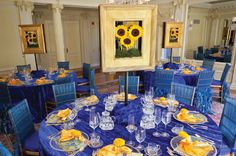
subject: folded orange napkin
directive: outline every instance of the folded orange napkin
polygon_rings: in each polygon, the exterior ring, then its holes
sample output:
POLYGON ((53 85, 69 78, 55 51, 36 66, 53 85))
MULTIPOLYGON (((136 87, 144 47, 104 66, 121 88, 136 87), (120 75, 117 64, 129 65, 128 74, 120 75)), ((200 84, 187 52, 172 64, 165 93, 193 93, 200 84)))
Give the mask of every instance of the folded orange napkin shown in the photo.
MULTIPOLYGON (((119 94, 116 96, 116 97, 118 101, 124 101, 125 99, 125 93, 123 92, 119 94)), ((138 97, 137 96, 132 94, 128 94, 128 100, 134 100, 138 97)))
POLYGON ((187 75, 188 74, 192 74, 192 71, 186 68, 187 69, 183 69, 182 72, 182 73, 187 75))
POLYGON ((12 79, 7 83, 10 85, 17 86, 18 85, 22 85, 24 83, 19 79, 12 79))
POLYGON ((71 140, 77 138, 81 141, 83 141, 81 142, 85 141, 85 139, 81 132, 81 131, 73 129, 68 130, 64 130, 64 128, 61 132, 61 135, 59 141, 62 142, 71 140))
POLYGON ((61 118, 61 120, 66 120, 66 119, 71 113, 71 109, 67 108, 66 109, 58 111, 57 116, 61 118))
POLYGON ((197 123, 201 121, 202 120, 196 117, 192 114, 189 114, 189 111, 187 109, 183 108, 182 108, 179 113, 178 115, 177 113, 177 119, 181 121, 183 121, 189 123, 197 123))
POLYGON ((58 76, 59 78, 63 78, 67 76, 67 74, 63 72, 64 73, 60 73, 58 76))
POLYGON ((36 84, 38 85, 45 84, 49 83, 49 79, 48 81, 45 77, 41 77, 41 78, 36 80, 35 83, 36 84))

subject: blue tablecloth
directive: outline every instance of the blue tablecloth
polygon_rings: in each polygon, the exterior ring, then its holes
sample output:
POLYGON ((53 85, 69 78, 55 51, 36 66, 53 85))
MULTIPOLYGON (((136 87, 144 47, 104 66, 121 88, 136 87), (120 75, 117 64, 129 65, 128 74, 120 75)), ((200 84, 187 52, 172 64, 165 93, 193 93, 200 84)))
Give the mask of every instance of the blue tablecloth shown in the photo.
MULTIPOLYGON (((9 86, 9 90, 11 95, 12 103, 16 104, 24 99, 27 99, 29 106, 31 112, 33 117, 34 122, 40 122, 45 118, 46 114, 45 104, 47 100, 52 99, 53 99, 53 97, 52 84, 38 85, 37 85, 34 83, 36 79, 42 77, 40 76, 44 76, 45 73, 41 71, 37 72, 33 72, 32 76, 33 78, 31 82, 30 80, 30 84, 21 86, 9 86)), ((74 82, 76 82, 77 77, 75 72, 71 72, 70 75, 72 79, 70 79, 74 82)), ((56 73, 52 75, 50 79, 52 80, 57 79, 55 78, 59 75, 56 73)), ((22 80, 24 80, 24 78, 19 75, 16 75, 22 80)))
MULTIPOLYGON (((127 106, 120 104, 116 105, 116 106, 112 112, 111 115, 115 116, 116 120, 115 121, 115 128, 110 131, 104 131, 99 128, 96 129, 96 133, 98 133, 101 137, 104 142, 104 146, 110 144, 112 144, 114 139, 118 137, 129 140, 130 133, 126 130, 127 122, 127 116, 132 113, 136 115, 137 127, 142 115, 142 107, 140 103, 140 97, 135 100, 128 103, 130 104, 127 106)), ((60 152, 55 150, 50 146, 48 136, 58 133, 61 130, 60 126, 47 126, 43 120, 39 128, 40 150, 40 155, 43 156, 55 156, 55 155, 59 156, 68 155, 64 152, 60 152)), ((197 129, 193 129, 188 126, 184 124, 184 130, 188 132, 191 135, 199 134, 201 136, 209 139, 215 142, 215 145, 218 151, 222 142, 222 135, 219 128, 211 118, 206 115, 209 121, 203 125, 208 126, 208 130, 197 129)), ((147 146, 148 143, 153 142, 158 144, 161 146, 162 154, 164 156, 168 155, 166 151, 166 147, 170 147, 170 139, 176 135, 171 132, 172 127, 179 122, 172 118, 172 122, 167 125, 167 130, 171 137, 165 138, 162 137, 156 138, 152 136, 154 129, 147 130, 146 138, 143 145, 147 146)), ((82 120, 74 128, 87 133, 88 134, 92 133, 93 129, 89 127, 89 113, 82 110, 78 112, 78 118, 82 120)), ((98 95, 100 102, 96 106, 96 111, 100 112, 104 111, 103 98, 107 95, 98 95)), ((88 146, 82 153, 78 153, 77 156, 91 156, 93 149, 88 146)), ((159 132, 164 132, 164 126, 161 122, 158 127, 159 132)), ((66 107, 72 108, 72 104, 67 104, 57 109, 68 108, 66 107)), ((191 107, 186 105, 185 108, 186 108, 192 111, 193 107, 191 107)), ((135 140, 133 134, 132 139, 135 140)))

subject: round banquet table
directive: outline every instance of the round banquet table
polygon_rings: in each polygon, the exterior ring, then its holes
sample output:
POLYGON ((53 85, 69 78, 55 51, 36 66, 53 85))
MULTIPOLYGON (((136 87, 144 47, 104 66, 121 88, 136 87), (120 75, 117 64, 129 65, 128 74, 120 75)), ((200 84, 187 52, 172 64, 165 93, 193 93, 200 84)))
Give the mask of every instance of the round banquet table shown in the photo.
MULTIPOLYGON (((28 104, 34 121, 36 123, 40 122, 45 118, 46 114, 45 104, 47 100, 53 99, 52 83, 50 84, 36 85, 35 82, 38 78, 42 77, 46 73, 41 70, 39 71, 34 71, 31 73, 32 79, 30 82, 25 84, 21 86, 9 86, 10 96, 11 94, 11 99, 13 104, 16 104, 24 99, 27 99, 28 104)), ((75 72, 70 72, 71 80, 72 82, 76 82, 77 77, 75 72)), ((50 80, 55 80, 59 74, 55 73, 51 75, 50 80)), ((24 78, 19 74, 15 75, 24 82, 24 78)))
MULTIPOLYGON (((126 129, 127 123, 127 119, 129 114, 135 114, 136 126, 138 126, 143 113, 142 112, 142 106, 140 102, 140 97, 134 100, 129 102, 128 107, 123 104, 117 104, 110 114, 116 118, 115 122, 115 126, 113 130, 108 131, 104 131, 99 128, 100 127, 96 128, 96 133, 98 133, 104 142, 104 146, 110 144, 112 144, 114 139, 118 137, 124 139, 128 142, 130 134, 126 129)), ((40 151, 40 156, 53 156, 58 155, 62 156, 68 154, 65 152, 57 151, 53 149, 50 145, 50 141, 49 137, 57 133, 62 130, 60 126, 47 126, 44 119, 44 121, 42 121, 39 129, 40 151)), ((208 126, 208 130, 198 129, 191 129, 188 125, 184 124, 184 130, 191 135, 197 134, 203 137, 214 141, 218 152, 219 152, 220 146, 222 142, 222 135, 219 128, 213 120, 206 115, 209 122, 202 124, 208 126)), ((171 132, 171 128, 175 126, 175 124, 180 123, 172 117, 172 121, 167 126, 167 130, 171 137, 166 138, 160 137, 156 138, 151 135, 155 129, 150 129, 146 130, 146 140, 142 143, 145 147, 149 143, 153 142, 158 144, 161 146, 162 154, 164 156, 168 155, 166 151, 166 147, 170 147, 170 139, 176 135, 171 132)), ((78 118, 81 119, 81 122, 77 123, 74 128, 78 130, 82 131, 89 135, 94 131, 89 126, 89 112, 82 110, 78 112, 78 118)), ((105 108, 103 100, 106 95, 97 95, 100 101, 96 106, 96 111, 101 113, 105 108)), ((76 154, 76 156, 91 156, 92 150, 96 150, 89 147, 86 147, 84 151, 76 154)), ((66 104, 56 109, 73 108, 73 104, 66 104)), ((164 132, 164 126, 161 122, 158 127, 158 132, 164 132)), ((192 111, 194 108, 187 105, 182 106, 192 111)), ((134 134, 132 134, 132 140, 135 140, 136 145, 137 141, 135 139, 134 134)))

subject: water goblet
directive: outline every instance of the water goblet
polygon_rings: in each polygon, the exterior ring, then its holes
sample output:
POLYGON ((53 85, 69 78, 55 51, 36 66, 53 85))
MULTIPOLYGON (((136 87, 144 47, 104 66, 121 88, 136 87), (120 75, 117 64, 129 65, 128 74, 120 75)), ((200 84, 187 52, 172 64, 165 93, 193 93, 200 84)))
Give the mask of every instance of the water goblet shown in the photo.
POLYGON ((135 131, 135 137, 137 141, 139 144, 136 148, 140 150, 141 152, 144 148, 143 145, 140 144, 145 140, 146 136, 146 130, 144 128, 140 127, 138 127, 135 131))
MULTIPOLYGON (((162 122, 165 126, 165 131, 167 130, 166 129, 167 123, 168 125, 171 121, 171 116, 172 114, 171 113, 167 111, 163 111, 162 114, 162 122)), ((162 134, 163 137, 169 137, 169 134, 166 132, 164 132, 162 134)))
POLYGON ((94 133, 91 134, 90 147, 95 148, 101 147, 103 144, 103 142, 98 134, 94 133))
POLYGON ((136 129, 135 122, 135 116, 132 114, 131 113, 128 117, 128 126, 127 124, 126 128, 130 134, 130 138, 128 142, 126 143, 129 145, 134 146, 135 144, 134 140, 133 142, 132 139, 132 134, 135 130, 136 129))
POLYGON ((162 115, 161 108, 157 107, 155 110, 154 116, 155 114, 155 121, 154 119, 156 126, 156 130, 157 131, 153 132, 153 136, 156 137, 162 136, 161 135, 158 131, 158 126, 161 121, 162 117, 162 115))
POLYGON ((95 129, 98 127, 99 123, 99 118, 96 112, 95 111, 95 107, 92 107, 92 108, 89 115, 89 126, 93 129, 93 133, 95 133, 95 129))

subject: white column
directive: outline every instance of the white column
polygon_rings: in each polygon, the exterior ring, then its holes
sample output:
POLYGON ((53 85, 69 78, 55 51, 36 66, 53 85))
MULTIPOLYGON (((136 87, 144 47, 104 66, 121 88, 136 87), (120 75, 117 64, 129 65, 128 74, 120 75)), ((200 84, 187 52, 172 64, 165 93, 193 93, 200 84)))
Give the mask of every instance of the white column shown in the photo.
MULTIPOLYGON (((32 2, 21 1, 17 1, 16 4, 18 7, 20 22, 21 25, 26 24, 33 24, 32 16, 32 12, 34 8, 34 6, 32 2)), ((35 58, 34 54, 25 54, 24 56, 25 60, 25 64, 31 64, 31 68, 34 70, 36 69, 36 65, 35 58)))
POLYGON ((63 9, 63 5, 59 4, 52 4, 53 14, 53 18, 55 34, 56 51, 57 53, 57 61, 63 61, 67 60, 65 59, 64 46, 65 48, 64 44, 63 29, 61 15, 61 10, 63 9))

